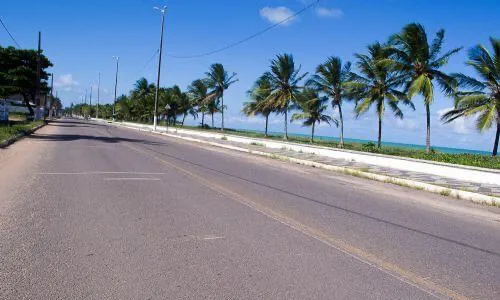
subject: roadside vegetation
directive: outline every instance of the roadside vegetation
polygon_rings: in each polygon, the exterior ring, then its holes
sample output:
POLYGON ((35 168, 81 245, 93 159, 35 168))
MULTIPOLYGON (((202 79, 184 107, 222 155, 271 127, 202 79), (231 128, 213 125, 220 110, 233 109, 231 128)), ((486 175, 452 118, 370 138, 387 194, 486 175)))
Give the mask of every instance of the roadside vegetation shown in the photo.
POLYGON ((21 133, 25 134, 37 126, 42 125, 44 121, 10 121, 7 123, 0 123, 0 143, 1 143, 21 133))
MULTIPOLYGON (((447 154, 434 151, 431 144, 431 108, 436 94, 440 92, 454 102, 454 108, 443 116, 442 122, 452 122, 458 118, 474 117, 479 131, 495 128, 496 132, 491 156, 497 156, 500 134, 500 43, 498 39, 490 38, 492 53, 486 46, 478 45, 469 50, 467 64, 477 73, 478 79, 461 74, 446 73, 442 70, 448 62, 463 47, 445 48, 445 30, 440 30, 431 37, 420 23, 410 23, 384 41, 371 43, 366 49, 354 54, 354 62, 345 61, 333 55, 317 66, 313 74, 303 71, 292 55, 287 53, 276 55, 248 92, 248 101, 243 104, 242 114, 246 116, 260 116, 265 118, 264 137, 279 138, 268 134, 269 119, 276 116, 283 119, 283 139, 299 142, 315 142, 326 146, 431 160, 489 168, 499 168, 498 159, 472 154, 447 154), (383 146, 383 119, 389 117, 404 119, 402 105, 414 110, 416 100, 423 101, 426 119, 425 134, 425 151, 383 146), (344 142, 344 125, 343 104, 347 101, 354 103, 354 115, 358 117, 370 111, 376 112, 378 133, 376 143, 360 144, 344 142), (321 122, 340 127, 339 143, 314 141, 315 128, 321 122), (306 141, 288 135, 289 122, 300 122, 303 126, 311 128, 311 137, 306 141)), ((178 86, 160 88, 159 103, 159 119, 171 126, 183 126, 186 117, 201 118, 201 128, 215 128, 214 115, 220 113, 222 118, 219 130, 233 131, 224 127, 224 113, 229 102, 224 100, 224 93, 238 80, 235 73, 229 73, 221 63, 214 63, 202 78, 194 80, 185 92, 178 86)), ((111 118, 114 110, 116 119, 144 123, 153 122, 155 85, 141 78, 131 92, 118 98, 115 106, 109 104, 100 107, 100 117, 111 118)), ((95 115, 96 107, 80 104, 69 107, 66 114, 95 115)), ((256 134, 237 130, 237 134, 252 135, 256 134)))
MULTIPOLYGON (((52 74, 49 73, 48 68, 54 66, 44 54, 42 50, 39 54, 37 50, 25 49, 19 49, 12 47, 4 47, 0 46, 0 101, 15 96, 20 96, 24 105, 29 111, 28 119, 33 119, 34 111, 32 104, 43 106, 49 110, 58 110, 62 109, 61 100, 53 95, 52 87, 49 86, 49 78, 52 74), (39 75, 40 81, 37 85, 38 71, 38 62, 39 64, 39 75), (39 98, 40 103, 36 103, 39 98), (37 96, 39 90, 39 97, 37 96)), ((20 106, 16 102, 10 105, 20 106)))

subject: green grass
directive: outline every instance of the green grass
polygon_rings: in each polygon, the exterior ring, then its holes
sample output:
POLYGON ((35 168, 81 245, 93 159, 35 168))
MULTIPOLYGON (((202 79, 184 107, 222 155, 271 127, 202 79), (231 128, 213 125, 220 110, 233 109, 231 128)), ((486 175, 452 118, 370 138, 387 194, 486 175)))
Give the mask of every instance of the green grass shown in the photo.
POLYGON ((440 191, 440 195, 445 196, 450 196, 451 192, 451 190, 445 189, 447 190, 442 190, 440 191))
POLYGON ((4 123, 0 124, 0 142, 2 142, 16 135, 21 133, 25 133, 34 128, 44 123, 43 122, 43 121, 11 121, 9 127, 9 125, 4 123))
MULTIPOLYGON (((433 150, 428 154, 423 150, 389 146, 384 146, 379 150, 374 143, 366 143, 344 142, 344 149, 351 150, 389 155, 403 157, 455 164, 461 165, 495 169, 500 169, 500 157, 493 157, 485 155, 473 154, 454 154, 444 153, 433 150)), ((225 128, 225 133, 253 138, 263 138, 271 140, 276 140, 283 141, 282 136, 274 135, 270 135, 266 138, 263 133, 225 128)), ((316 140, 313 145, 328 147, 333 148, 338 148, 338 142, 332 141, 316 140)), ((289 142, 311 145, 309 138, 305 137, 289 136, 289 142)), ((211 129, 185 125, 181 128, 194 129, 202 131, 218 131, 218 128, 211 129)))

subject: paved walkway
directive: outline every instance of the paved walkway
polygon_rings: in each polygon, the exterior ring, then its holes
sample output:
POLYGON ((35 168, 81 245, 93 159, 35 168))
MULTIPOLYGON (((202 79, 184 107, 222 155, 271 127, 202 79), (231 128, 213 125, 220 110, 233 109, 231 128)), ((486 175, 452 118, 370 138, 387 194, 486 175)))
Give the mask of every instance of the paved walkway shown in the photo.
POLYGON ((342 159, 338 159, 307 153, 301 153, 286 149, 277 149, 267 148, 263 145, 249 144, 242 143, 220 139, 210 138, 185 134, 168 132, 171 134, 207 141, 244 148, 255 151, 259 151, 303 160, 307 160, 330 165, 349 168, 360 171, 417 181, 445 187, 455 189, 478 193, 486 195, 500 197, 500 182, 498 185, 488 184, 482 184, 473 182, 463 181, 445 177, 417 172, 407 171, 378 166, 352 161, 342 159))

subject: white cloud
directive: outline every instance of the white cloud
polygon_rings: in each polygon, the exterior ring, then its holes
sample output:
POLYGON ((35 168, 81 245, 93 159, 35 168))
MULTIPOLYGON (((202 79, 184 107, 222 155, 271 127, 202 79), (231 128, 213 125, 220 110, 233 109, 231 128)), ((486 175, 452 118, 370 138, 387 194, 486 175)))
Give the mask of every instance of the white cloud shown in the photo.
POLYGON ((335 8, 317 7, 315 11, 317 15, 317 16, 327 18, 341 18, 344 14, 344 12, 340 9, 335 8))
MULTIPOLYGON (((453 132, 460 134, 469 134, 473 129, 473 122, 470 120, 465 119, 467 118, 459 118, 455 120, 448 124, 442 124, 443 127, 449 126, 452 128, 453 132)), ((448 107, 450 108, 445 108, 437 111, 437 114, 439 118, 440 119, 444 114, 453 109, 453 107, 448 107)))
POLYGON ((67 74, 57 77, 54 83, 54 86, 61 89, 65 91, 70 91, 75 87, 79 85, 79 82, 74 80, 72 74, 67 74))
POLYGON ((413 131, 419 128, 419 123, 412 119, 407 118, 405 119, 396 119, 396 123, 397 127, 407 130, 413 131))
POLYGON ((297 18, 298 17, 294 16, 294 12, 288 8, 283 6, 279 6, 281 7, 265 7, 260 10, 260 15, 265 19, 271 23, 276 24, 288 19, 287 21, 281 24, 281 25, 285 26, 290 25, 293 21, 297 19, 297 18))

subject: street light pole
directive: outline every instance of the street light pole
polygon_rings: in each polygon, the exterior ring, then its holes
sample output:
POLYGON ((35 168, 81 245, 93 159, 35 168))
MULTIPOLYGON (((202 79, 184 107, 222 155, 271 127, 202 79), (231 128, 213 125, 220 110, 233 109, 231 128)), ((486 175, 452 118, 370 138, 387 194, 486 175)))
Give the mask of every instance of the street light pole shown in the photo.
POLYGON ((99 118, 99 108, 100 92, 100 80, 101 80, 100 76, 100 72, 99 71, 98 79, 97 96, 97 103, 96 114, 96 118, 99 118))
POLYGON ((50 74, 51 78, 51 82, 50 95, 49 112, 49 118, 52 118, 52 108, 54 100, 53 93, 53 86, 54 74, 52 73, 50 74))
POLYGON ((91 86, 90 90, 89 105, 89 119, 91 118, 92 102, 92 96, 93 86, 91 86))
POLYGON ((161 71, 162 51, 163 43, 164 27, 165 15, 167 7, 165 5, 161 8, 154 7, 157 9, 162 13, 161 32, 160 42, 159 55, 158 66, 157 79, 156 90, 155 94, 154 115, 154 122, 153 127, 154 131, 156 131, 157 125, 157 113, 158 99, 160 80, 161 71))
POLYGON ((113 56, 114 59, 116 59, 116 71, 115 82, 114 95, 113 112, 113 121, 115 121, 115 109, 117 97, 117 86, 118 80, 119 62, 119 57, 117 56, 113 56))

